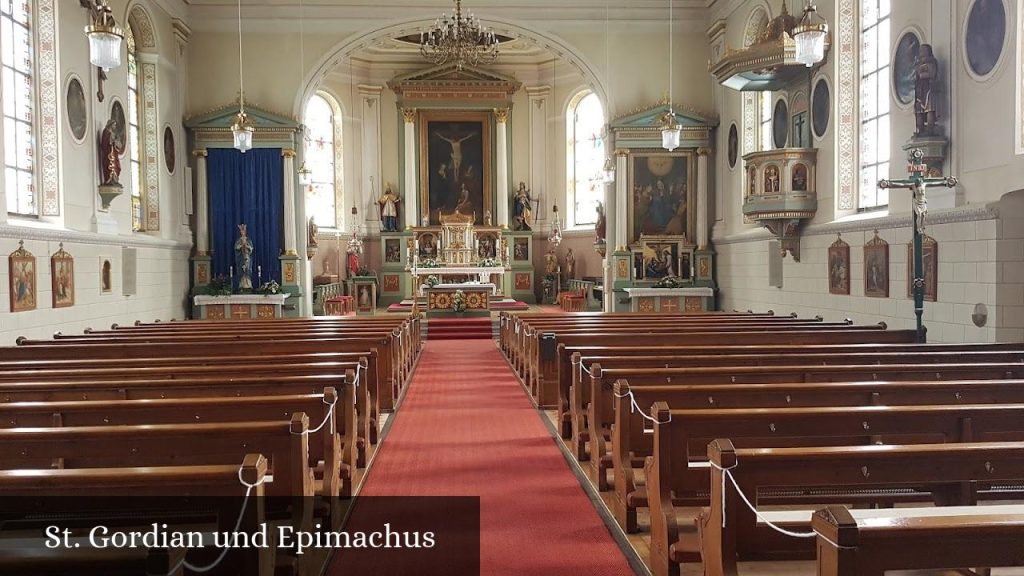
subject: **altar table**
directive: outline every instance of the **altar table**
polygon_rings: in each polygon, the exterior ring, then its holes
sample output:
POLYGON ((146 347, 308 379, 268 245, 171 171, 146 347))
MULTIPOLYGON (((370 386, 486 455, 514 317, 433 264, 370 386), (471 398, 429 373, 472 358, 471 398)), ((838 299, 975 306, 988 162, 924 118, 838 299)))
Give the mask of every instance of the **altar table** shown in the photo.
POLYGON ((465 296, 466 304, 465 315, 475 315, 490 314, 490 300, 492 293, 493 285, 487 284, 461 284, 455 285, 429 287, 424 290, 427 297, 427 315, 446 315, 455 313, 452 307, 453 298, 456 292, 462 291, 465 296))
POLYGON ((209 320, 240 319, 260 319, 281 318, 283 306, 290 294, 284 293, 271 295, 253 294, 239 294, 219 296, 198 295, 193 298, 195 319, 209 320))
POLYGON ((714 289, 707 287, 689 287, 685 288, 624 288, 630 300, 630 312, 657 312, 675 313, 698 312, 704 312, 714 310, 714 289))

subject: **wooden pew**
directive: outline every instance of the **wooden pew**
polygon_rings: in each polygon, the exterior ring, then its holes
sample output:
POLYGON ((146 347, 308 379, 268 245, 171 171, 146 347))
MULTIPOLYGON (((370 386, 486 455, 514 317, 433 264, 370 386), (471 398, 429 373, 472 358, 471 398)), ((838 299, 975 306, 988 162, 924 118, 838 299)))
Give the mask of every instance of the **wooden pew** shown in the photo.
POLYGON ((651 523, 651 568, 654 575, 679 574, 679 563, 689 554, 695 556, 699 548, 694 537, 685 546, 675 545, 682 537, 673 499, 690 498, 695 503, 707 506, 708 467, 691 464, 706 458, 707 444, 715 438, 729 438, 741 447, 783 447, 867 444, 880 437, 883 441, 899 443, 983 442, 987 441, 1024 440, 1024 405, 903 406, 672 410, 663 402, 656 402, 649 413, 657 422, 653 432, 654 450, 645 467, 651 523))
MULTIPOLYGON (((609 463, 601 458, 608 452, 604 442, 604 428, 596 429, 613 419, 612 384, 618 380, 626 379, 633 385, 712 384, 824 382, 895 380, 921 380, 1011 379, 1024 376, 1024 364, 1017 362, 974 364, 924 364, 818 365, 744 366, 673 368, 604 369, 595 364, 590 380, 589 388, 592 396, 588 412, 591 422, 587 439, 591 445, 592 475, 606 489, 604 468, 609 463)), ((574 413, 582 415, 582 386, 575 386, 572 404, 574 413)), ((620 449, 642 453, 647 446, 631 444, 620 449)), ((582 438, 574 438, 574 447, 579 455, 582 450, 582 438)), ((578 417, 573 426, 581 430, 584 423, 578 417)), ((620 469, 614 472, 619 477, 620 469)))
MULTIPOLYGON (((574 380, 582 371, 574 359, 578 353, 580 358, 588 356, 600 356, 621 358, 632 366, 627 357, 667 356, 680 357, 719 355, 728 356, 750 354, 757 354, 772 358, 789 356, 795 354, 828 354, 834 356, 845 354, 876 353, 898 354, 911 352, 946 353, 954 352, 961 353, 1006 351, 1010 352, 1022 350, 1022 345, 1013 343, 987 344, 884 344, 864 343, 839 345, 817 344, 803 344, 799 346, 762 344, 704 346, 699 344, 689 345, 618 346, 596 345, 558 345, 559 419, 562 438, 569 440, 572 436, 570 405, 574 380)), ((602 364, 603 367, 615 367, 610 364, 602 364)))
POLYGON ((354 473, 358 463, 357 450, 358 435, 354 414, 352 386, 347 382, 340 394, 334 387, 325 388, 322 393, 261 396, 150 399, 144 400, 95 400, 85 401, 0 403, 0 428, 27 428, 102 426, 239 422, 276 420, 297 412, 307 413, 314 427, 327 423, 319 432, 312 434, 309 444, 310 466, 323 465, 322 486, 315 492, 326 498, 341 496, 347 498, 353 495, 354 473))
POLYGON ((920 570, 971 567, 1007 567, 1024 565, 1024 510, 1018 505, 977 508, 941 509, 926 515, 914 515, 903 510, 885 510, 886 514, 873 514, 871 518, 858 519, 854 512, 838 506, 829 507, 814 514, 812 525, 817 535, 817 575, 822 576, 883 576, 889 570, 920 570))
POLYGON ((786 537, 760 523, 738 494, 736 483, 753 504, 797 502, 808 510, 779 512, 760 511, 770 520, 792 531, 808 533, 812 512, 821 504, 864 502, 889 502, 901 492, 919 493, 940 506, 972 506, 976 504, 973 492, 961 493, 961 483, 1018 483, 1024 479, 1024 442, 911 445, 736 449, 729 440, 721 439, 708 444, 708 457, 711 464, 710 505, 696 520, 705 576, 738 576, 737 562, 747 559, 811 559, 814 552, 814 540, 786 537), (805 495, 773 498, 772 491, 782 489, 787 493, 804 490, 805 495), (736 484, 724 476, 728 469, 736 484))
MULTIPOLYGON (((759 344, 788 345, 866 343, 911 343, 916 341, 916 333, 912 330, 852 330, 848 328, 837 330, 809 330, 802 328, 787 330, 753 331, 704 330, 691 332, 650 334, 644 333, 580 334, 546 335, 536 340, 538 344, 537 353, 528 356, 533 365, 528 371, 534 375, 535 386, 534 393, 538 406, 555 409, 559 404, 558 373, 559 364, 558 345, 563 343, 567 346, 598 345, 614 346, 621 345, 683 345, 736 345, 759 344)), ((565 401, 568 408, 568 397, 565 401)))
MULTIPOLYGON (((112 499, 149 497, 146 521, 181 522, 184 512, 193 517, 201 511, 195 500, 184 506, 181 497, 201 497, 215 519, 209 530, 255 533, 266 520, 262 505, 250 502, 239 522, 238 498, 247 491, 239 479, 254 486, 249 496, 257 502, 265 496, 268 462, 261 454, 247 454, 241 464, 189 466, 0 471, 0 496, 5 504, 0 514, 0 523, 7 527, 29 515, 58 514, 62 522, 71 522, 85 515, 91 525, 103 524, 104 513, 116 519, 127 510, 123 507, 111 511, 112 499)), ((149 576, 183 576, 186 548, 95 550, 86 546, 50 552, 45 549, 43 532, 7 536, 0 532, 4 552, 0 554, 0 574, 61 574, 91 576, 134 573, 149 576), (24 538, 28 546, 20 549, 13 547, 11 538, 24 538)), ((224 574, 229 567, 256 576, 271 576, 274 572, 274 550, 266 547, 230 551, 216 574, 224 574)), ((205 565, 190 555, 188 560, 196 565, 205 565)))
POLYGON ((303 413, 294 413, 289 420, 250 422, 107 426, 65 428, 53 427, 0 429, 0 468, 16 469, 139 467, 216 464, 241 458, 254 451, 264 454, 269 460, 269 468, 274 480, 267 488, 267 495, 289 498, 291 502, 290 523, 298 530, 312 530, 314 488, 313 471, 309 464, 308 432, 310 419, 303 413))

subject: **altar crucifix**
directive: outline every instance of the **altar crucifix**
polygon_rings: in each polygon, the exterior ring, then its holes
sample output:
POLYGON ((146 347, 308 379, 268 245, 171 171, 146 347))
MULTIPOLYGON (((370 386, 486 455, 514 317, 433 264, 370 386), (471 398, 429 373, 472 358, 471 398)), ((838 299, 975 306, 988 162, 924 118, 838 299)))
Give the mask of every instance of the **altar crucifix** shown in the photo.
POLYGON ((925 176, 930 168, 924 163, 924 151, 916 147, 908 153, 908 171, 911 175, 906 179, 890 180, 884 179, 879 181, 878 186, 882 189, 908 189, 913 191, 913 240, 914 278, 912 286, 915 306, 917 338, 918 343, 924 343, 925 339, 923 323, 923 316, 925 292, 925 282, 923 270, 923 246, 922 241, 927 211, 926 189, 930 187, 941 186, 949 188, 955 187, 959 181, 954 177, 929 178, 925 176))

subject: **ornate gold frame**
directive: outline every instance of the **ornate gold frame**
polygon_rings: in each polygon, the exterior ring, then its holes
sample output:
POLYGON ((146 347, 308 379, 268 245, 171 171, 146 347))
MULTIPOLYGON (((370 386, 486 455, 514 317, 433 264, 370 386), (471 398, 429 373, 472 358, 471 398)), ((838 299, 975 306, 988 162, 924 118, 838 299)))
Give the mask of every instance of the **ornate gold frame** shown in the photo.
MULTIPOLYGON (((492 166, 493 162, 492 135, 493 114, 489 111, 418 110, 418 116, 420 181, 419 190, 420 221, 430 216, 429 195, 430 174, 428 126, 430 122, 478 122, 482 123, 483 189, 483 211, 493 213, 493 179, 492 166)), ((484 214, 476 214, 476 223, 482 225, 484 221, 484 214)))
POLYGON ((655 149, 630 149, 627 156, 628 185, 627 196, 627 240, 631 247, 640 241, 640 235, 634 228, 634 193, 636 176, 634 165, 638 158, 661 157, 685 158, 687 162, 687 192, 686 196, 687 208, 686 243, 693 244, 696 230, 696 149, 689 149, 672 152, 655 149))

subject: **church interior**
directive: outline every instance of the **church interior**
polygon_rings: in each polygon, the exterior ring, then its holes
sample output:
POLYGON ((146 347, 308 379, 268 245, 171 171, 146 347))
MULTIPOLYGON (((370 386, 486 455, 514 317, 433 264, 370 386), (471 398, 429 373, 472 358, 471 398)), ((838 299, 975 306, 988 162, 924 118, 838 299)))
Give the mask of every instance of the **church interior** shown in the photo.
POLYGON ((1001 576, 1024 571, 1024 0, 264 0, 0 0, 1 204, 0 263, 0 575, 104 576, 430 574, 729 576, 1001 576))

